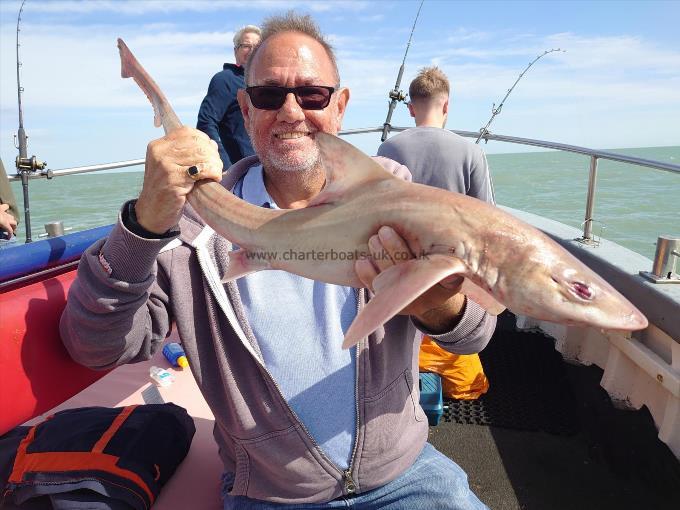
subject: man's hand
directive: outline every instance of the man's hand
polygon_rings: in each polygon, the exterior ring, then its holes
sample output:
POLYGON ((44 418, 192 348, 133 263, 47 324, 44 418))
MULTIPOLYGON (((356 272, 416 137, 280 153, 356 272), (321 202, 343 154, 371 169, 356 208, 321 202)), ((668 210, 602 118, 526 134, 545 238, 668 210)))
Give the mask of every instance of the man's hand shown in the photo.
POLYGON ((391 159, 381 156, 372 156, 372 159, 378 163, 387 171, 391 173, 395 176, 399 178, 408 182, 412 182, 412 175, 410 171, 406 166, 395 161, 391 159))
MULTIPOLYGON (((433 333, 443 333, 451 330, 458 322, 463 311, 465 303, 465 296, 460 294, 463 278, 455 275, 446 278, 421 295, 401 311, 401 315, 412 315, 424 326, 433 333)), ((355 264, 355 270, 359 278, 367 288, 372 289, 373 280, 383 271, 394 265, 415 258, 405 241, 391 227, 382 226, 378 233, 370 238, 368 244, 371 255, 370 259, 360 259, 355 264)))
POLYGON ((12 215, 7 212, 10 208, 9 204, 0 204, 0 230, 15 235, 16 233, 17 222, 13 215, 12 215))
POLYGON ((160 139, 152 141, 147 148, 143 188, 135 207, 135 211, 138 223, 145 229, 156 234, 163 234, 177 224, 186 201, 186 197, 196 182, 186 173, 189 167, 196 166, 200 172, 200 178, 219 182, 222 177, 222 162, 218 153, 217 144, 204 133, 195 129, 185 126, 160 139))

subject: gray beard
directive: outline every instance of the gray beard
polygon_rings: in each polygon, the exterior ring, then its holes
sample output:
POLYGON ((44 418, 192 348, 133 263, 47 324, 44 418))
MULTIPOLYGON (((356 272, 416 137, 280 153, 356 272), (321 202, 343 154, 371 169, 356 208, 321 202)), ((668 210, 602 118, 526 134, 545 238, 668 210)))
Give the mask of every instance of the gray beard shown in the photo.
POLYGON ((306 154, 306 156, 302 161, 298 158, 291 158, 286 154, 276 153, 272 150, 267 150, 261 147, 257 143, 253 142, 255 151, 264 167, 275 171, 284 172, 299 172, 304 173, 311 172, 315 169, 321 166, 321 158, 318 146, 314 145, 314 154, 306 154))

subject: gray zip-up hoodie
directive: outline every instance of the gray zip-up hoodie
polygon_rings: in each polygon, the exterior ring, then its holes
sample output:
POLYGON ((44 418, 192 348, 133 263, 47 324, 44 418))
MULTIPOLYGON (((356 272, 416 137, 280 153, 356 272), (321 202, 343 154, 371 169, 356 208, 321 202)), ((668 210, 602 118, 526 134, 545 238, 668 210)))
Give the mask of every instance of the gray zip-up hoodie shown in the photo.
MULTIPOLYGON (((357 346, 356 400, 357 404, 357 433, 350 467, 345 472, 329 461, 285 400, 263 362, 258 344, 245 318, 235 282, 221 284, 231 244, 208 227, 187 204, 176 236, 165 239, 143 239, 131 233, 119 220, 107 239, 97 242, 83 254, 60 325, 61 336, 73 359, 92 368, 105 368, 148 359, 162 343, 175 323, 197 384, 215 416, 214 433, 226 471, 236 474, 231 494, 282 503, 324 502, 354 492, 362 492, 384 485, 406 470, 419 454, 427 438, 428 422, 419 404, 418 373, 419 335, 408 316, 397 316, 357 346)), ((468 300, 461 322, 450 333, 432 336, 444 348, 460 354, 479 352, 489 341, 496 321, 475 303, 468 300)), ((251 156, 233 165, 221 183, 229 190, 259 160, 251 156)), ((282 340, 295 342, 295 331, 282 333, 282 340)), ((358 290, 360 306, 366 301, 365 290, 358 290)))

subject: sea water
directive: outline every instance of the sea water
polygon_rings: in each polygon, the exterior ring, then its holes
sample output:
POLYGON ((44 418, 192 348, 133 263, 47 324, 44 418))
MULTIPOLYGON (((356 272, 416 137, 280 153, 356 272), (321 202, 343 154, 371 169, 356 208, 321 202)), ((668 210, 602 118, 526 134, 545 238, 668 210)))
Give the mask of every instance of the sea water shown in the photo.
MULTIPOLYGON (((680 175, 622 163, 599 160, 597 189, 594 212, 594 234, 618 243, 649 258, 654 256, 656 239, 660 235, 680 236, 680 175)), ((531 212, 580 229, 584 220, 590 160, 587 156, 555 151, 509 154, 492 154, 488 156, 497 202, 506 206, 531 212)), ((34 241, 44 232, 44 223, 61 220, 65 227, 77 231, 115 222, 123 201, 139 196, 143 181, 143 172, 129 172, 86 174, 60 177, 49 180, 31 180, 29 185, 32 232, 34 241)), ((628 155, 680 165, 680 146, 611 150, 628 155)), ((21 184, 13 181, 12 185, 20 207, 22 202, 21 184)), ((24 221, 21 217, 19 237, 25 239, 24 221)))

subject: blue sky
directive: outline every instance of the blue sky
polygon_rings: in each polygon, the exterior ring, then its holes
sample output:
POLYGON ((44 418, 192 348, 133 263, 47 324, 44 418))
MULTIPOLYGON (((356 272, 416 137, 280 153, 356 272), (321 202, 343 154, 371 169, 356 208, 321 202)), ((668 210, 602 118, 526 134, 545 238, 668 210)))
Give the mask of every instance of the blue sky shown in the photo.
MULTIPOLYGON (((153 127, 151 107, 132 81, 120 79, 116 38, 121 36, 165 92, 184 122, 193 126, 210 77, 227 61, 233 62, 231 39, 236 28, 290 8, 312 14, 336 47, 343 84, 351 88, 352 96, 344 124, 345 128, 381 126, 387 112, 387 93, 394 85, 419 1, 266 1, 134 0, 48 1, 28 0, 22 17, 21 48, 24 122, 29 138, 29 153, 48 161, 50 169, 141 158, 149 141, 163 134, 153 127)), ((437 64, 450 76, 453 92, 448 128, 476 131, 489 120, 492 104, 499 101, 526 65, 545 50, 558 47, 567 51, 545 56, 526 74, 491 127, 492 132, 597 148, 680 145, 680 38, 677 34, 680 2, 586 1, 556 2, 454 2, 426 0, 413 38, 402 83, 403 90, 421 66, 437 64)), ((16 18, 20 1, 0 1, 0 155, 9 167, 17 153, 12 138, 18 127, 15 51, 16 18)), ((374 152, 378 144, 377 134, 349 139, 367 152, 374 152)), ((399 105, 392 124, 408 127, 413 124, 404 105, 399 105)), ((492 142, 485 147, 491 153, 515 151, 513 146, 492 142)))

